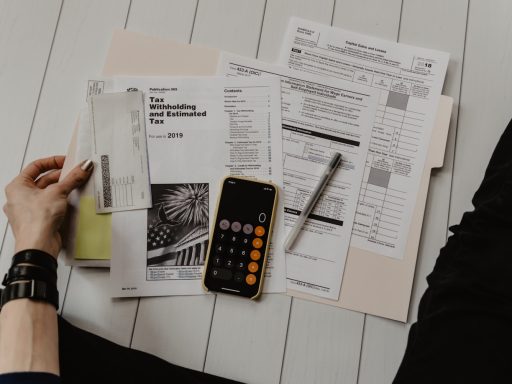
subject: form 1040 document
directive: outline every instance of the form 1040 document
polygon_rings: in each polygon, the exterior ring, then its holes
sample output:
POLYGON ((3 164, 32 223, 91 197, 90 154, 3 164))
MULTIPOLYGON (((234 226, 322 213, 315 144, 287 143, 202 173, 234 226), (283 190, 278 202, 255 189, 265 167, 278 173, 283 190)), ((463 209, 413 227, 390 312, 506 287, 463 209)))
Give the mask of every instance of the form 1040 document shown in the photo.
MULTIPOLYGON (((367 87, 291 70, 283 67, 233 55, 222 54, 219 65, 219 72, 231 76, 247 76, 264 78, 270 76, 278 77, 281 82, 281 94, 283 153, 285 229, 289 232, 310 196, 333 152, 342 153, 342 162, 325 189, 286 258, 287 288, 335 300, 338 299, 364 167, 378 95, 377 91, 367 87)), ((283 248, 282 243, 275 246, 283 248)))
POLYGON ((281 52, 280 63, 297 70, 345 80, 355 84, 363 84, 379 91, 380 97, 374 120, 373 128, 352 236, 351 245, 366 250, 398 259, 403 259, 413 212, 426 159, 429 145, 449 58, 447 53, 390 42, 296 18, 291 18, 281 52))

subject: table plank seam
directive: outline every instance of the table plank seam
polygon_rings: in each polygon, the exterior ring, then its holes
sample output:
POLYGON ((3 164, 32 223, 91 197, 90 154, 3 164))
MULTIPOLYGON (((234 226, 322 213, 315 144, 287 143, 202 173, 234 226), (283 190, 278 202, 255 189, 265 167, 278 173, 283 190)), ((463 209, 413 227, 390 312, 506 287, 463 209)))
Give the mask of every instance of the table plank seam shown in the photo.
POLYGON ((282 381, 283 371, 285 358, 287 349, 287 344, 289 332, 291 316, 292 309, 294 301, 294 300, 293 296, 290 301, 290 302, 287 325, 285 338, 284 343, 283 353, 281 361, 281 369, 280 373, 279 382, 280 384, 282 381))
POLYGON ((361 369, 361 365, 363 354, 364 340, 364 336, 366 324, 367 315, 365 314, 363 318, 363 324, 362 331, 361 344, 359 354, 358 368, 357 370, 356 383, 359 383, 361 369))
POLYGON ((134 319, 131 333, 130 337, 129 348, 132 348, 133 339, 134 337, 137 319, 140 306, 141 299, 140 296, 137 300, 137 304, 134 316, 134 319))
POLYGON ((129 19, 131 7, 132 5, 132 1, 134 0, 129 0, 129 3, 126 17, 124 27, 124 29, 126 29, 129 19))
POLYGON ((189 38, 189 44, 193 43, 192 42, 193 33, 195 25, 197 15, 199 4, 199 0, 196 0, 196 5, 193 18, 192 25, 189 38))
POLYGON ((336 7, 337 1, 338 0, 334 0, 333 5, 333 9, 332 11, 330 24, 332 27, 333 25, 335 14, 336 7))
POLYGON ((468 0, 467 5, 466 16, 466 20, 463 51, 462 55, 461 70, 459 90, 459 97, 458 104, 456 108, 457 114, 455 126, 454 149, 452 163, 452 169, 450 177, 451 180, 450 185, 450 191, 448 203, 448 212, 446 226, 446 233, 445 238, 447 242, 449 235, 449 230, 450 224, 452 217, 452 209, 451 209, 453 194, 453 187, 455 168, 455 163, 457 151, 457 140, 459 128, 459 118, 461 110, 461 104, 464 70, 464 66, 466 57, 467 37, 469 21, 470 4, 471 0, 468 0))
MULTIPOLYGON (((57 31, 62 11, 63 5, 63 0, 61 0, 59 12, 55 26, 54 31, 47 58, 42 78, 36 103, 34 109, 30 129, 26 141, 24 152, 20 166, 19 170, 21 171, 26 160, 27 150, 30 140, 31 133, 34 125, 35 117, 37 113, 39 103, 44 83, 46 76, 49 63, 54 44, 57 31)), ((9 226, 9 224, 7 224, 3 232, 2 241, 0 247, 0 253, 3 251, 3 247, 5 243, 5 240, 9 226)))
POLYGON ((403 9, 404 4, 404 0, 401 1, 400 12, 398 22, 397 40, 395 41, 399 42, 400 40, 401 25, 402 21, 403 9))
POLYGON ((268 0, 265 0, 265 3, 263 9, 263 13, 260 26, 260 32, 259 34, 257 48, 256 53, 256 57, 257 59, 259 55, 259 51, 261 42, 261 38, 263 30, 263 26, 265 18, 266 11, 267 5, 268 0))
POLYGON ((212 331, 213 320, 215 312, 216 303, 217 299, 217 295, 215 294, 213 306, 213 308, 211 312, 210 325, 207 338, 206 347, 203 364, 203 368, 202 371, 205 372, 205 370, 207 359, 209 347, 211 333, 212 331))

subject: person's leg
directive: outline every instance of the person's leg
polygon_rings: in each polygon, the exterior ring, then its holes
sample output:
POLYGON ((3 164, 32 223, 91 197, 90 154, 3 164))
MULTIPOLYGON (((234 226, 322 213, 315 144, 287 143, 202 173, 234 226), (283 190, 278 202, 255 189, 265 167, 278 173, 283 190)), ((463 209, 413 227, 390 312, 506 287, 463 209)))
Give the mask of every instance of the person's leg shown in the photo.
POLYGON ((481 185, 473 198, 474 211, 465 213, 460 224, 450 228, 453 234, 441 251, 433 271, 427 278, 429 286, 421 300, 418 315, 418 321, 411 327, 406 351, 394 383, 465 383, 500 382, 504 379, 512 380, 512 273, 512 121, 507 127, 494 152, 481 185))
POLYGON ((234 384, 237 382, 195 371, 174 365, 152 355, 139 351, 123 347, 100 337, 75 327, 59 316, 59 347, 61 378, 62 384, 73 383, 139 383, 156 383, 163 382, 167 383, 192 384, 234 384))

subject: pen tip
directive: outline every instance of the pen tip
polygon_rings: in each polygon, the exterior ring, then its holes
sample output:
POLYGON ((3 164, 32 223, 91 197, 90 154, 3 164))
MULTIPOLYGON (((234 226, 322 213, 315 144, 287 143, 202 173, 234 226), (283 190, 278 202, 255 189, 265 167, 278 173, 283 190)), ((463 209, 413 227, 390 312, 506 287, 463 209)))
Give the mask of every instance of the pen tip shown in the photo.
POLYGON ((338 152, 334 152, 331 158, 330 163, 330 167, 333 168, 337 167, 341 161, 342 160, 342 156, 341 153, 338 152))

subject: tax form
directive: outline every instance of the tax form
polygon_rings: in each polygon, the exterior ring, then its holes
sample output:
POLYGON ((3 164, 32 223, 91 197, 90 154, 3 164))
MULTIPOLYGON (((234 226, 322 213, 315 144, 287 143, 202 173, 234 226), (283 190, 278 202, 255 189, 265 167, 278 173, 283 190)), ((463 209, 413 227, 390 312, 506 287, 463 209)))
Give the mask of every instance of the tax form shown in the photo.
POLYGON ((287 232, 291 229, 312 192, 333 152, 341 152, 343 160, 322 194, 294 244, 293 252, 286 252, 287 288, 331 299, 338 299, 352 228, 370 137, 371 127, 377 104, 378 92, 368 87, 300 72, 250 59, 224 53, 220 59, 218 73, 230 76, 248 76, 263 79, 267 76, 275 76, 281 80, 281 97, 282 119, 285 227, 287 232))
MULTIPOLYGON (((112 231, 111 289, 114 297, 205 294, 201 281, 208 243, 210 227, 222 178, 229 175, 252 177, 273 182, 282 188, 281 135, 274 132, 279 131, 281 121, 280 100, 280 82, 276 79, 228 79, 224 77, 149 77, 143 78, 115 78, 114 86, 116 90, 136 89, 143 92, 153 207, 146 211, 119 212, 112 215, 112 231)), ((270 253, 263 292, 284 292, 286 288, 284 252, 270 253)), ((283 218, 276 217, 272 242, 281 242, 284 235, 283 218)))
POLYGON ((403 259, 411 221, 432 132, 449 58, 447 53, 390 42, 296 18, 291 18, 281 51, 280 64, 301 71, 346 80, 355 84, 363 84, 379 91, 380 97, 374 123, 351 241, 352 246, 398 259, 403 259))

